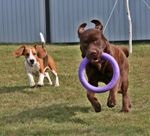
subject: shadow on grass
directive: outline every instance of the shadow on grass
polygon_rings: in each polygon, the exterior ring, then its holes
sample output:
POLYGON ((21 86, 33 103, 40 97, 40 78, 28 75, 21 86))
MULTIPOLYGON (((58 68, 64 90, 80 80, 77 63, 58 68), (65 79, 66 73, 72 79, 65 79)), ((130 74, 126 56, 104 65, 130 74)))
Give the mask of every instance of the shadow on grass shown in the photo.
POLYGON ((0 89, 0 94, 5 93, 19 92, 23 93, 27 93, 28 94, 33 93, 34 90, 43 89, 41 88, 48 87, 53 87, 55 86, 51 86, 47 84, 45 84, 44 87, 40 87, 36 86, 37 87, 32 88, 28 86, 23 85, 25 86, 1 86, 0 89))
POLYGON ((32 121, 37 119, 38 120, 42 120, 40 121, 47 119, 51 122, 61 123, 68 122, 68 121, 71 122, 83 124, 85 124, 85 122, 79 118, 74 116, 76 115, 76 112, 87 113, 91 110, 90 109, 89 107, 82 106, 84 107, 78 106, 70 106, 65 103, 66 104, 57 104, 46 107, 38 108, 36 108, 24 111, 16 115, 4 117, 0 119, 1 123, 2 121, 4 125, 14 123, 25 123, 32 122, 32 121))
POLYGON ((1 87, 0 88, 0 94, 5 93, 18 92, 22 92, 26 89, 30 87, 26 86, 3 86, 1 87))

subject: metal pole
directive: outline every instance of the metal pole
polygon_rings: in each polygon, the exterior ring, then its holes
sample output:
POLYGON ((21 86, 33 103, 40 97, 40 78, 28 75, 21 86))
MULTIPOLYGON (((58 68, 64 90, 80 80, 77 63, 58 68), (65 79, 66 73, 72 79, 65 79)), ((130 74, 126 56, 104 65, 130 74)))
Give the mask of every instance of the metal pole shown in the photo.
POLYGON ((129 4, 129 0, 126 0, 127 16, 128 16, 129 26, 129 52, 132 53, 132 22, 130 12, 129 4))

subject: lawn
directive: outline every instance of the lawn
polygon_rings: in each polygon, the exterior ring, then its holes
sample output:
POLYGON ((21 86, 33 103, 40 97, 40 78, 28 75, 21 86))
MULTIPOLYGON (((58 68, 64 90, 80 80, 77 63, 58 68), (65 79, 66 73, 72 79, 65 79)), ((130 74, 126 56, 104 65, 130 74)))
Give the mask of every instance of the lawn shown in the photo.
POLYGON ((121 105, 121 95, 117 94, 117 106, 111 109, 107 107, 106 102, 108 93, 99 94, 97 95, 102 104, 102 112, 98 113, 95 113, 86 97, 86 92, 79 82, 77 75, 77 70, 81 59, 81 55, 79 49, 79 45, 75 45, 71 46, 67 45, 47 45, 47 51, 55 60, 57 64, 58 74, 60 81, 60 87, 49 86, 47 83, 44 87, 32 89, 28 87, 28 81, 24 66, 23 57, 17 58, 12 57, 12 52, 19 46, 13 45, 0 45, 0 64, 1 68, 0 73, 0 136, 150 136, 150 43, 139 43, 133 45, 133 54, 129 58, 130 67, 129 84, 130 82, 129 89, 132 105, 132 110, 128 113, 120 113, 121 105))

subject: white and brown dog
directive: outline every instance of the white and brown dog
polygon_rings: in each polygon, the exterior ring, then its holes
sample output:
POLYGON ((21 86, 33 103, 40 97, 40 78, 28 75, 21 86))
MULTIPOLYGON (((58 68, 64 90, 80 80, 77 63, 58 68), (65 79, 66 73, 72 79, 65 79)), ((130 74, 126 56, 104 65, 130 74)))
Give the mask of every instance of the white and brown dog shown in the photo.
POLYGON ((48 55, 43 45, 35 45, 31 47, 26 45, 23 45, 12 53, 16 57, 25 56, 25 67, 29 80, 30 87, 35 87, 36 85, 34 79, 34 75, 38 73, 39 77, 38 81, 37 86, 43 86, 44 84, 44 77, 46 77, 47 78, 50 85, 52 85, 52 82, 48 72, 47 71, 49 68, 55 77, 55 81, 54 85, 57 86, 59 86, 59 81, 58 76, 56 71, 56 67, 55 63, 53 59, 50 55, 48 55))

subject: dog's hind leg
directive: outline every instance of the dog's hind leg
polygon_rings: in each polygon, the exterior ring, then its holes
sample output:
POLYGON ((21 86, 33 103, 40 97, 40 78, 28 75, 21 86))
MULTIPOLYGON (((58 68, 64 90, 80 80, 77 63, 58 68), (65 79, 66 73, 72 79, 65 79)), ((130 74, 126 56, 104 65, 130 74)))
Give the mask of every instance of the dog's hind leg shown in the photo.
POLYGON ((128 77, 125 77, 124 75, 124 77, 121 88, 122 90, 122 110, 120 111, 125 112, 129 112, 129 108, 131 108, 131 105, 127 90, 128 90, 128 77))
POLYGON ((56 87, 59 86, 59 79, 57 74, 55 70, 52 70, 53 75, 54 73, 55 79, 55 84, 54 84, 56 87))
POLYGON ((52 85, 52 82, 48 72, 45 72, 45 77, 48 79, 49 85, 52 85))

